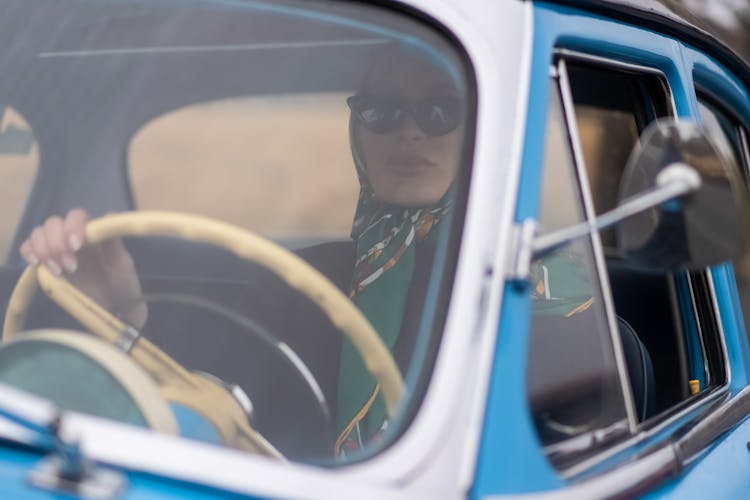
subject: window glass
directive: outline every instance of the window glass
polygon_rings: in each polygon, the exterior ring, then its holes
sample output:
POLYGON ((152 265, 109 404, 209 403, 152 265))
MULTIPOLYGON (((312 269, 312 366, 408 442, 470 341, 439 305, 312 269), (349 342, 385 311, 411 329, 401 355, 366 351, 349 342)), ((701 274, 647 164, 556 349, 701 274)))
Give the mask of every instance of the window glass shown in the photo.
POLYGON ((21 114, 15 109, 8 106, 4 108, 0 106, 0 174, 6 181, 0 183, 0 200, 3 200, 0 215, 0 255, 7 256, 9 252, 14 251, 10 247, 13 236, 36 174, 39 162, 39 148, 33 130, 21 114))
POLYGON ((145 210, 177 210, 218 218, 274 238, 334 237, 347 238, 351 228, 351 214, 357 202, 358 185, 348 142, 346 93, 251 96, 194 104, 158 117, 143 126, 129 144, 128 165, 135 206, 145 210), (278 203, 280 195, 296 203, 278 203), (191 182, 179 182, 182 176, 189 178, 191 182))
MULTIPOLYGON (((0 189, 8 204, 0 222, 0 246, 7 246, 20 219, 21 240, 47 221, 48 239, 62 234, 43 256, 45 267, 63 274, 93 300, 80 307, 57 307, 50 298, 22 299, 9 334, 20 342, 0 347, 0 380, 49 398, 64 407, 240 450, 327 466, 364 459, 392 444, 403 432, 421 402, 437 352, 460 238, 456 238, 469 171, 465 137, 473 131, 473 93, 460 52, 439 32, 401 13, 355 3, 303 1, 203 2, 83 2, 64 0, 48 11, 12 1, 3 19, 34 19, 33 30, 6 26, 0 62, 14 78, 0 84, 0 102, 12 102, 16 111, 4 111, 0 141, 0 189), (59 231, 62 217, 78 207, 92 217, 109 215, 87 234, 106 240, 74 254, 81 241, 59 231), (40 157, 43 163, 22 219, 19 212, 40 157), (369 346, 384 343, 384 353, 369 346)), ((21 269, 5 266, 0 273, 1 304, 7 304, 21 269)), ((81 211, 72 211, 61 229, 83 225, 81 211)))
MULTIPOLYGON (((699 96, 698 105, 702 124, 713 143, 723 157, 732 165, 742 165, 741 142, 739 125, 708 100, 699 96)), ((746 170, 742 175, 747 178, 746 170)))
MULTIPOLYGON (((627 429, 625 406, 600 287, 593 256, 592 240, 586 238, 567 245, 533 263, 531 333, 527 372, 529 400, 536 428, 543 443, 548 446, 554 460, 554 445, 576 438, 583 439, 591 438, 593 431, 608 429, 614 436, 616 428, 627 429)), ((553 84, 547 121, 540 223, 542 233, 584 220, 583 207, 557 89, 553 84)))
MULTIPOLYGON (((601 232, 607 275, 638 419, 642 421, 672 407, 721 378, 708 376, 709 367, 705 364, 707 342, 716 342, 711 332, 715 331, 713 319, 706 317, 702 322, 696 311, 711 308, 706 281, 697 275, 674 275, 640 271, 618 255, 615 230, 601 232)), ((611 67, 572 63, 567 67, 580 144, 595 212, 600 214, 617 206, 620 179, 630 154, 644 128, 654 119, 671 115, 670 101, 667 85, 659 75, 621 70, 611 67)))
MULTIPOLYGON (((620 179, 629 155, 641 132, 650 120, 667 113, 666 106, 657 106, 667 100, 656 76, 637 75, 599 67, 570 64, 569 69, 571 91, 576 112, 576 124, 596 213, 600 214, 615 207, 617 203, 620 179), (598 135, 586 134, 586 130, 606 130, 598 135)), ((617 314, 632 328, 650 356, 660 362, 652 363, 658 409, 666 408, 687 396, 689 375, 684 354, 686 348, 678 297, 671 276, 637 272, 617 255, 615 230, 602 231, 602 242, 606 250, 608 275, 617 314)))
MULTIPOLYGON (((728 164, 737 166, 747 182, 749 176, 748 159, 743 153, 743 142, 747 137, 747 129, 720 105, 711 99, 699 93, 698 98, 701 121, 703 126, 714 145, 727 160, 728 164)), ((750 335, 750 256, 745 255, 736 259, 734 263, 735 278, 738 286, 739 297, 743 311, 746 330, 750 335)))
MULTIPOLYGON (((589 66, 572 64, 568 67, 572 95, 575 102, 575 114, 579 137, 596 213, 602 213, 616 206, 620 178, 628 157, 641 132, 653 118, 668 115, 666 97, 663 83, 657 78, 640 77, 627 73, 613 73, 589 66)), ((604 240, 613 238, 606 234, 604 240)))
MULTIPOLYGON (((552 463, 561 469, 595 453, 609 442, 630 433, 634 426, 664 413, 699 392, 725 382, 708 278, 702 273, 669 274, 639 271, 617 253, 616 233, 611 229, 579 239, 534 262, 532 277, 532 312, 530 346, 527 373, 530 406, 537 430, 552 463), (622 368, 617 367, 618 350, 622 357, 622 368), (606 275, 600 276, 598 269, 606 269, 606 275), (622 383, 630 390, 623 394, 622 383), (610 324, 617 326, 613 335, 610 324)), ((617 206, 620 180, 631 151, 650 120, 670 115, 668 87, 658 75, 576 62, 558 61, 559 87, 553 84, 546 134, 540 222, 542 233, 587 221, 587 213, 601 214, 617 206), (570 137, 581 150, 583 165, 576 169, 568 134, 568 125, 578 134, 570 137), (573 113, 563 114, 561 95, 569 95, 573 113), (574 123, 566 125, 565 116, 573 116, 574 123)))

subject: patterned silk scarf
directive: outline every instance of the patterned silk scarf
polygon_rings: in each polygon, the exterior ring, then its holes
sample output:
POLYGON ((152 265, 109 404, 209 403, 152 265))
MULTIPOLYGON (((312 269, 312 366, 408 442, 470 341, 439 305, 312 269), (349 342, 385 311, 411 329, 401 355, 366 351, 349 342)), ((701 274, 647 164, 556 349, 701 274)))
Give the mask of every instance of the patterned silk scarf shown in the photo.
MULTIPOLYGON (((409 208, 393 206, 375 199, 361 161, 357 153, 356 142, 351 142, 361 188, 351 236, 356 243, 356 257, 350 297, 371 323, 391 352, 400 333, 408 293, 414 272, 416 244, 434 245, 437 224, 452 208, 451 189, 434 206, 409 208)), ((338 436, 335 447, 336 455, 359 449, 366 443, 372 441, 387 424, 385 404, 372 375, 367 371, 359 354, 348 340, 344 340, 340 361, 336 430, 338 436)))

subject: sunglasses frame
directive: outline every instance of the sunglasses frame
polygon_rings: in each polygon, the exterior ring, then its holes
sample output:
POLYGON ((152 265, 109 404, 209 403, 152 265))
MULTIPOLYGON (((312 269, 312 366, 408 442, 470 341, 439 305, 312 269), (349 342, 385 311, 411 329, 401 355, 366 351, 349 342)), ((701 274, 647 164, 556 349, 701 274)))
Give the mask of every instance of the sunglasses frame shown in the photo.
POLYGON ((441 96, 427 97, 414 102, 390 96, 384 96, 361 94, 356 94, 346 99, 347 104, 353 114, 362 125, 375 134, 385 135, 399 130, 403 125, 407 114, 411 114, 418 128, 427 135, 431 137, 437 137, 449 134, 460 126, 462 119, 461 107, 459 98, 450 96, 441 96), (440 128, 430 127, 430 118, 425 118, 420 108, 426 104, 431 107, 436 99, 443 99, 456 105, 455 122, 448 127, 440 128), (392 107, 387 112, 398 116, 384 118, 374 121, 369 121, 363 116, 363 112, 367 109, 377 108, 378 104, 386 103, 392 107), (378 126, 379 122, 386 122, 386 127, 378 126), (369 106, 364 106, 366 101, 369 106))

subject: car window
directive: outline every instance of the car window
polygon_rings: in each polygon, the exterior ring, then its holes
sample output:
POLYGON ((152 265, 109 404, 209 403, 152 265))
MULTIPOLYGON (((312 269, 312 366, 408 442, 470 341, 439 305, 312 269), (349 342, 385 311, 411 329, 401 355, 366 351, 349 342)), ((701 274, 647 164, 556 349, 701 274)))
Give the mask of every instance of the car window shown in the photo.
POLYGON ((146 210, 177 210, 218 218, 273 238, 347 238, 351 229, 351 213, 357 202, 358 186, 356 173, 352 166, 347 127, 348 120, 347 93, 322 93, 239 97, 191 105, 160 116, 143 125, 130 142, 127 165, 135 208, 146 210), (278 204, 280 193, 297 203, 278 204), (185 177, 192 180, 188 183, 180 180, 185 177))
MULTIPOLYGON (((572 64, 568 69, 570 84, 581 151, 585 165, 595 211, 598 215, 616 206, 619 181, 628 158, 642 130, 655 118, 669 115, 669 97, 664 83, 659 77, 647 77, 627 72, 603 71, 595 66, 572 64)), ((604 246, 614 246, 614 233, 606 230, 602 235, 604 246)))
MULTIPOLYGON (((635 269, 619 256, 616 249, 616 232, 612 230, 602 234, 605 259, 616 314, 632 328, 652 359, 655 406, 649 415, 665 411, 691 395, 722 381, 723 367, 708 363, 706 341, 716 330, 714 319, 699 316, 698 309, 711 309, 710 302, 702 303, 708 293, 704 279, 697 274, 655 274, 635 269)), ((597 215, 613 207, 627 156, 618 152, 630 151, 636 144, 640 133, 651 120, 672 114, 669 91, 663 76, 645 70, 640 73, 572 62, 569 67, 570 85, 577 126, 585 122, 585 114, 577 110, 592 106, 598 109, 599 116, 628 116, 628 120, 594 120, 596 126, 606 128, 611 139, 606 142, 606 150, 612 153, 601 156, 586 154, 594 147, 587 145, 598 140, 578 132, 593 200, 610 200, 604 203, 593 203, 597 215)))
POLYGON ((0 183, 0 197, 3 201, 3 209, 0 213, 0 255, 5 256, 16 251, 11 246, 15 231, 29 195, 39 166, 39 148, 33 130, 24 117, 17 110, 10 106, 0 107, 0 174, 7 180, 0 183))
MULTIPOLYGON (((589 238, 569 244, 532 264, 532 318, 527 370, 528 397, 537 432, 553 457, 555 444, 576 438, 583 439, 606 429, 612 436, 627 429, 626 409, 610 331, 608 324, 593 254, 593 241, 589 238)), ((541 234, 585 220, 582 200, 557 87, 553 86, 547 120, 540 222, 541 234)))
MULTIPOLYGON (((699 94, 698 103, 701 121, 703 126, 722 156, 733 166, 738 166, 743 165, 743 157, 742 148, 744 132, 738 122, 734 120, 718 105, 713 104, 712 100, 699 94)), ((743 169, 743 177, 747 178, 747 169, 743 169)))
MULTIPOLYGON (((609 399, 580 390, 568 401, 566 417, 572 421, 579 418, 589 425, 595 422, 590 416, 591 408, 618 410, 610 415, 623 419, 596 438, 588 431, 602 424, 567 427, 568 435, 559 433, 552 438, 548 430, 537 427, 552 463, 563 468, 600 450, 606 443, 633 432, 640 426, 668 415, 693 395, 726 382, 708 275, 701 273, 656 273, 639 269, 620 256, 617 247, 617 232, 613 229, 592 233, 590 245, 576 242, 570 246, 566 264, 560 268, 569 275, 582 267, 589 268, 587 286, 592 300, 589 324, 574 327, 577 334, 597 339, 598 348, 578 358, 572 343, 552 344, 537 331, 541 287, 538 277, 534 277, 531 347, 528 364, 529 381, 539 380, 537 373, 559 373, 539 385, 563 397, 552 382, 572 379, 587 366, 610 366, 609 399), (576 247, 589 246, 588 252, 570 251, 576 247), (569 348, 571 359, 564 358, 569 348), (620 390, 619 382, 628 390, 620 390)), ((551 185, 579 205, 578 217, 589 220, 617 206, 620 180, 630 153, 637 144, 640 133, 654 119, 672 114, 670 94, 664 77, 652 70, 639 71, 613 63, 588 60, 584 58, 560 59, 555 67, 563 109, 567 110, 568 122, 562 124, 554 89, 549 113, 546 142, 544 186, 551 185), (559 127, 566 127, 573 144, 560 140, 559 127), (562 173, 563 169, 577 172, 577 177, 562 173)), ((547 231, 545 221, 566 212, 560 203, 549 203, 548 189, 543 188, 540 224, 547 231), (558 214, 547 215, 558 208, 558 214)), ((549 321, 548 331, 561 335, 566 331, 566 323, 580 314, 577 310, 549 321)), ((535 422, 547 417, 535 407, 535 394, 530 391, 530 402, 535 422)), ((548 280, 552 273, 542 267, 541 280, 548 280)), ((571 295, 575 287, 567 286, 564 293, 571 295)), ((567 226, 577 219, 568 216, 567 226)), ((529 389, 540 390, 533 382, 529 389)), ((554 259, 554 254, 542 260, 554 259)))
MULTIPOLYGON (((28 237, 86 213, 93 219, 85 238, 96 245, 74 253, 83 241, 68 239, 47 245, 41 275, 52 298, 15 291, 22 269, 16 262, 0 269, 0 304, 12 303, 14 312, 5 332, 16 354, 0 355, 0 378, 67 408, 266 456, 328 466, 364 460, 392 444, 410 424, 429 385, 453 277, 471 156, 468 146, 475 112, 468 68, 455 43, 417 18, 368 5, 322 2, 76 2, 75 14, 60 24, 58 12, 40 12, 33 30, 7 30, 8 44, 29 52, 0 51, 0 64, 24 74, 0 89, 6 107, 0 139, 0 189, 14 190, 0 221, 0 248, 19 245, 28 237), (31 377, 46 366, 55 376, 31 377), (35 116, 33 134, 23 115, 35 116), (116 408, 107 392, 118 391, 116 408), (68 288, 72 283, 92 300, 68 288), (40 46, 38 32, 50 33, 40 46)), ((27 17, 29 7, 13 2, 18 18, 27 17)))
MULTIPOLYGON (((697 95, 701 122, 711 140, 720 153, 732 168, 738 168, 749 186, 750 172, 747 145, 748 132, 745 126, 719 100, 712 98, 710 94, 699 91, 697 95)), ((740 300, 747 332, 750 332, 750 258, 746 255, 734 261, 735 276, 738 286, 740 300)))

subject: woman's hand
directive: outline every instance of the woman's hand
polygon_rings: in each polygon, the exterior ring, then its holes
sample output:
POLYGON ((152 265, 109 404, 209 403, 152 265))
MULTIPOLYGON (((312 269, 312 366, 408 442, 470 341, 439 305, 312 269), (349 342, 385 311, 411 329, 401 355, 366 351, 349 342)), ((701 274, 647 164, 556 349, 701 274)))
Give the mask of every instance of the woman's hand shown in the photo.
POLYGON ((54 274, 58 276, 66 274, 70 282, 103 307, 118 313, 129 323, 139 329, 145 324, 147 316, 147 308, 141 297, 141 287, 132 258, 119 237, 102 243, 85 247, 85 226, 89 219, 88 213, 79 208, 70 211, 65 217, 53 216, 46 220, 44 224, 35 228, 19 249, 22 256, 31 265, 44 265, 54 274))

